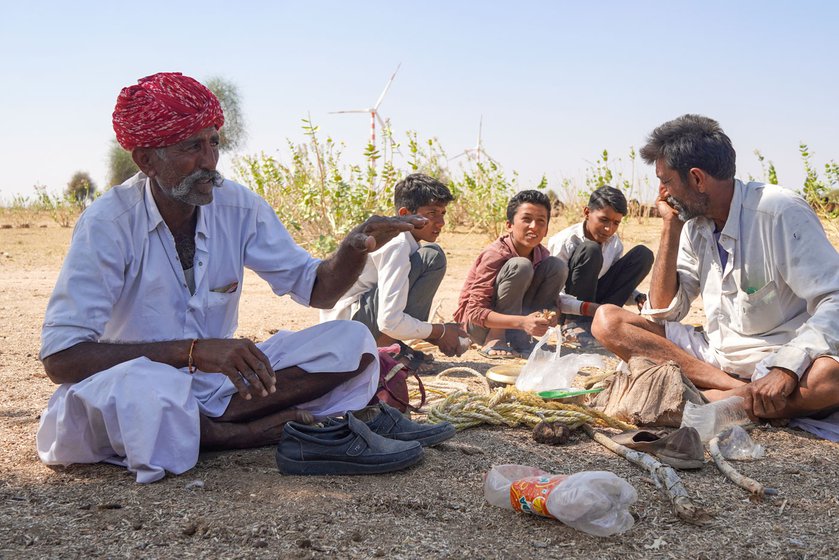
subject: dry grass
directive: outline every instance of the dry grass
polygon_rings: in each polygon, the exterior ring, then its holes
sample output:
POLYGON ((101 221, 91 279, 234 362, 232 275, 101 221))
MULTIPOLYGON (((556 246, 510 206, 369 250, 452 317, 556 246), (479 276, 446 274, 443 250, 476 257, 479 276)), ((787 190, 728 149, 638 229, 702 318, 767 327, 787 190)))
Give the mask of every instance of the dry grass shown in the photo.
MULTIPOLYGON (((535 445, 526 429, 477 428, 460 433, 451 444, 428 450, 425 462, 403 473, 366 477, 284 477, 277 473, 271 448, 205 455, 193 471, 147 486, 136 485, 128 472, 108 465, 84 465, 53 471, 39 463, 33 445, 39 414, 53 390, 37 359, 40 327, 45 307, 69 241, 70 230, 55 227, 0 230, 0 453, 0 558, 66 558, 70 557, 229 558, 515 558, 839 558, 839 488, 839 445, 815 439, 801 432, 767 427, 754 430, 753 437, 768 450, 765 460, 738 465, 742 473, 781 490, 777 498, 755 503, 709 465, 681 477, 692 496, 717 517, 711 527, 699 528, 678 522, 644 473, 578 432, 565 447, 535 445), (624 535, 602 540, 574 531, 554 521, 520 515, 486 506, 481 492, 482 474, 499 462, 531 464, 549 471, 609 470, 627 479, 639 492, 636 527, 624 535), (193 480, 202 480, 204 488, 187 488, 193 480)), ((299 329, 316 321, 316 313, 276 297, 250 272, 245 281, 239 334, 261 340, 276 328, 299 329)), ((470 262, 487 241, 483 236, 448 233, 440 240, 449 255, 450 271, 439 294, 444 315, 451 313, 470 262)), ((628 223, 621 234, 630 244, 643 242, 656 247, 658 222, 628 223)), ((439 362, 439 368, 460 364, 484 371, 490 367, 472 350, 457 361, 439 362)))

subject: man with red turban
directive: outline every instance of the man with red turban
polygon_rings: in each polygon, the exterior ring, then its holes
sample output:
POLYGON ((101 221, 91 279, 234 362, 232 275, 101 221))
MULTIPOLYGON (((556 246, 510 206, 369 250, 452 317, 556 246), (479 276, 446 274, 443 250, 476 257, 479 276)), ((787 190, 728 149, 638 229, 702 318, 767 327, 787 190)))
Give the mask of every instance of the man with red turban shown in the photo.
MULTIPOLYGON (((39 456, 47 465, 112 461, 137 472, 137 482, 150 482, 194 467, 200 448, 254 447, 277 443, 290 419, 301 423, 365 407, 378 385, 378 352, 369 331, 358 322, 335 321, 293 333, 282 331, 261 344, 234 338, 244 269, 251 268, 279 295, 289 294, 297 303, 329 309, 356 280, 369 254, 401 232, 425 225, 424 217, 371 218, 353 230, 329 259, 316 260, 294 242, 270 206, 252 191, 222 177, 216 170, 223 113, 217 98, 202 84, 179 73, 159 73, 121 90, 112 119, 117 138, 141 171, 94 202, 80 218, 45 316, 40 355, 49 378, 60 385, 43 414, 37 438, 39 456)), ((387 440, 406 461, 419 459, 419 443, 387 440)), ((394 470, 396 463, 374 456, 377 468, 394 470)), ((374 448, 381 437, 368 430, 362 439, 374 448)), ((358 432, 365 424, 347 420, 346 430, 358 432)), ((294 460, 305 466, 318 462, 304 455, 294 460)))

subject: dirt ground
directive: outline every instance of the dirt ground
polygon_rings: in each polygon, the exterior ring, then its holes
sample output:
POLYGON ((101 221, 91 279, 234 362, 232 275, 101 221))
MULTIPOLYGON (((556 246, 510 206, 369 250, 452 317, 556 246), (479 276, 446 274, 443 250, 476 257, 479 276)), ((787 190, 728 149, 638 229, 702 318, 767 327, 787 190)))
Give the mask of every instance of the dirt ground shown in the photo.
MULTIPOLYGON (((752 431, 753 438, 767 449, 765 460, 737 464, 741 472, 779 490, 779 496, 757 503, 721 476, 712 464, 681 476, 693 498, 716 517, 710 526, 699 528, 679 521, 644 472, 577 432, 568 445, 555 448, 534 443, 527 429, 477 428, 461 431, 451 443, 427 450, 424 462, 406 471, 387 475, 360 477, 287 477, 277 473, 273 448, 202 455, 195 469, 150 485, 137 485, 129 472, 109 465, 79 465, 53 471, 38 462, 34 441, 40 413, 54 389, 37 358, 44 309, 69 242, 71 230, 50 226, 0 231, 0 558, 324 558, 675 558, 839 558, 839 446, 794 430, 760 427, 752 431), (557 473, 607 469, 628 480, 638 491, 639 499, 632 509, 637 524, 624 535, 602 539, 583 534, 552 520, 521 515, 488 506, 482 496, 482 477, 493 464, 524 463, 557 473)), ((261 341, 275 329, 298 329, 316 322, 316 313, 274 296, 253 274, 247 274, 241 308, 239 335, 261 341)), ((477 235, 445 233, 440 240, 449 255, 450 271, 438 294, 443 314, 450 317, 469 264, 488 239, 477 235)), ((623 226, 623 239, 657 247, 658 223, 655 219, 623 226)), ((455 362, 438 355, 437 371, 458 363, 485 372, 490 366, 473 349, 455 362)), ((702 322, 698 311, 689 320, 702 322)))

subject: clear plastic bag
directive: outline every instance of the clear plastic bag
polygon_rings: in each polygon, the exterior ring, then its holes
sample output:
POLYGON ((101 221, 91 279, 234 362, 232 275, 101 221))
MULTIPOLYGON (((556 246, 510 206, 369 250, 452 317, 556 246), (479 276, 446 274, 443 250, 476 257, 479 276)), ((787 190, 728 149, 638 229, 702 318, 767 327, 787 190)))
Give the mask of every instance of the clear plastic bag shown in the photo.
POLYGON ((701 439, 705 444, 726 428, 731 426, 749 424, 749 419, 743 407, 744 399, 737 396, 702 405, 698 405, 691 402, 686 402, 682 419, 681 427, 694 427, 699 433, 701 439))
POLYGON ((596 354, 569 354, 565 356, 561 356, 562 337, 558 327, 552 327, 546 332, 534 348, 516 381, 516 388, 523 391, 532 391, 536 392, 559 389, 570 388, 577 373, 582 367, 591 367, 604 368, 604 361, 603 356, 596 354), (557 336, 556 352, 551 351, 544 347, 553 335, 557 336))
POLYGON ((718 437, 720 451, 726 459, 738 461, 745 461, 761 459, 765 456, 764 448, 760 445, 755 443, 746 431, 739 424, 723 430, 718 437))
POLYGON ((629 506, 637 500, 637 492, 627 481, 608 471, 586 471, 570 475, 552 475, 534 467, 509 464, 493 466, 486 477, 484 487, 485 498, 491 505, 520 512, 556 519, 571 527, 592 535, 604 537, 628 531, 634 524, 634 519, 629 511, 629 506))

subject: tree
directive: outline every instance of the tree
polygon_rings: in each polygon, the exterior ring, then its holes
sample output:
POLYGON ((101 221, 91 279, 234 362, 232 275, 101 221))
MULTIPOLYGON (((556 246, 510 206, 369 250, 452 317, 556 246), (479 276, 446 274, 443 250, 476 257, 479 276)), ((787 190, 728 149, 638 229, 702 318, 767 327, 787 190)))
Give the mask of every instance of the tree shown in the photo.
POLYGON ((220 77, 211 77, 205 81, 205 85, 216 95, 224 112, 225 123, 220 132, 220 150, 224 152, 232 151, 242 146, 246 137, 246 132, 244 118, 241 108, 239 91, 236 85, 230 81, 220 77))
POLYGON ((65 194, 66 198, 73 201, 82 206, 87 202, 92 200, 96 191, 96 187, 89 174, 83 171, 77 171, 72 177, 66 188, 65 194))
POLYGON ((109 172, 108 181, 109 187, 121 184, 126 180, 138 172, 139 170, 132 158, 130 153, 122 148, 115 139, 112 139, 108 154, 108 168, 109 172))

